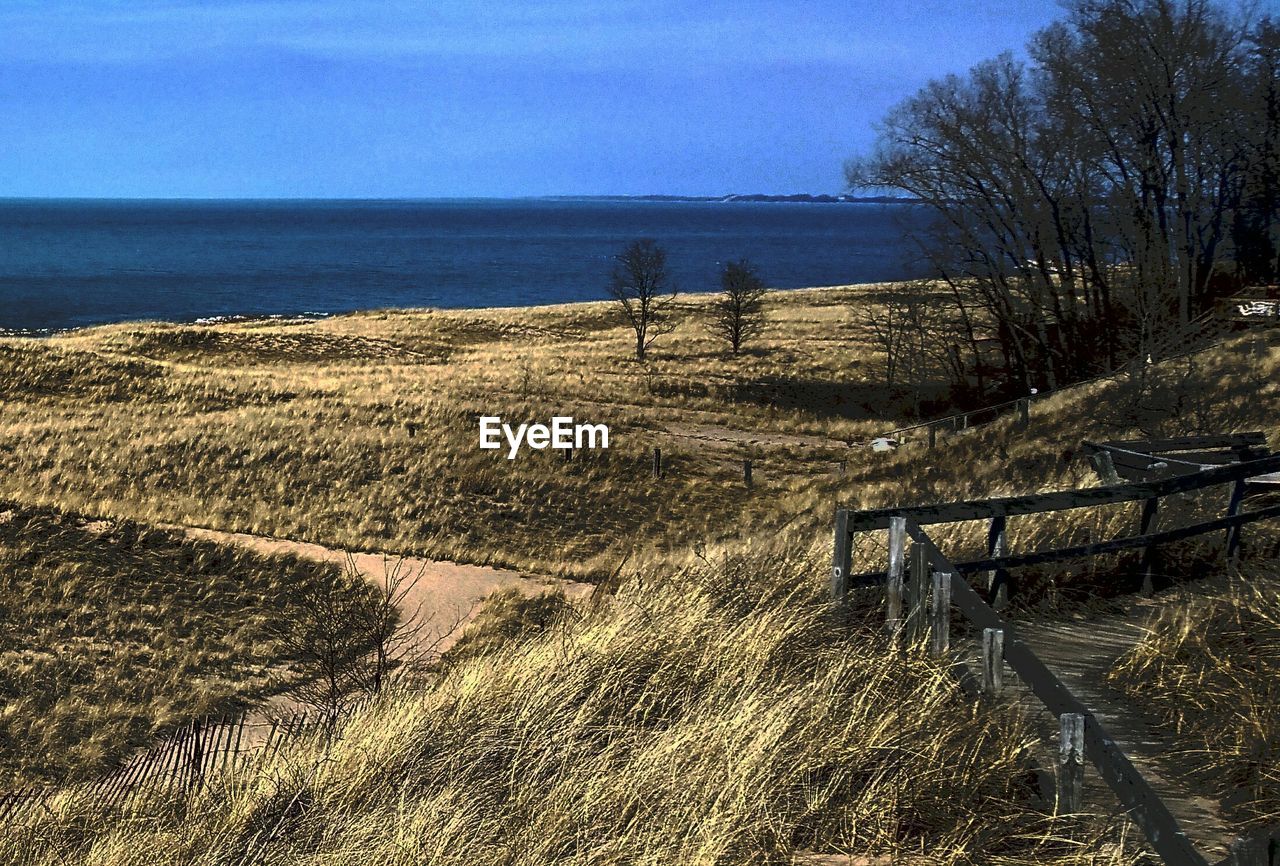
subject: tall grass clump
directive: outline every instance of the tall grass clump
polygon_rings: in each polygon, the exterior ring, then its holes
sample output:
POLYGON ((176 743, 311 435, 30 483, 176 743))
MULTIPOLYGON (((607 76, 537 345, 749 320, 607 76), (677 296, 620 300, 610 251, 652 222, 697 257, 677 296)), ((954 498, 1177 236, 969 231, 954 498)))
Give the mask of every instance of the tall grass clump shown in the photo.
POLYGON ((30 866, 67 862, 157 866, 182 863, 241 864, 665 864, 791 863, 799 851, 927 855, 928 862, 1125 862, 1118 849, 1087 840, 1079 824, 1051 818, 1035 808, 1024 750, 1031 737, 1023 721, 1008 709, 989 710, 963 697, 942 665, 916 652, 893 654, 875 634, 834 618, 807 558, 749 553, 694 565, 681 573, 633 577, 612 596, 574 607, 446 666, 429 691, 394 690, 339 726, 333 741, 296 741, 274 758, 192 791, 179 801, 138 799, 125 815, 108 816, 69 792, 0 840, 0 860, 30 866))
POLYGON ((1256 566, 1214 593, 1192 597, 1188 604, 1176 606, 1155 622, 1148 636, 1120 664, 1111 676, 1112 682, 1140 702, 1173 734, 1171 740, 1188 744, 1184 755, 1242 823, 1263 826, 1280 821, 1280 596, 1277 592, 1275 563, 1267 567, 1256 566))
POLYGON ((83 781, 111 770, 134 749, 201 716, 234 712, 259 701, 295 678, 296 656, 276 636, 282 624, 296 620, 300 598, 333 568, 286 557, 269 558, 129 522, 89 521, 78 515, 0 502, 0 793, 16 787, 83 781))

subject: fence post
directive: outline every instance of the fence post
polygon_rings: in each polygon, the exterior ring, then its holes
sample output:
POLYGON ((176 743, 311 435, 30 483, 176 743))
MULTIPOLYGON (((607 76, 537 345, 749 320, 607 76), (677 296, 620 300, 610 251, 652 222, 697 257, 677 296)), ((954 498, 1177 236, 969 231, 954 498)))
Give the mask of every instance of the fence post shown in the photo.
MULTIPOLYGON (((1156 549, 1155 544, 1149 544, 1144 549, 1141 562, 1143 580, 1141 592, 1148 597, 1154 593, 1154 572, 1156 549)), ((1146 535, 1155 530, 1156 519, 1158 514, 1159 497, 1151 497, 1145 501, 1142 514, 1139 535, 1146 535)))
MULTIPOLYGON (((1001 569, 994 569, 988 572, 988 602, 996 611, 1007 607, 1009 592, 1007 574, 1001 569)), ((1007 517, 1002 514, 991 519, 988 529, 987 552, 989 558, 999 558, 1006 553, 1006 535, 1007 517)))
POLYGON ((662 462, 661 449, 655 446, 653 450, 652 461, 652 477, 656 479, 662 477, 662 462))
POLYGON ((1020 418, 1020 423, 1023 428, 1029 426, 1030 420, 1030 415, 1029 410, 1030 402, 1030 398, 1022 398, 1019 402, 1018 407, 1020 418))
POLYGON ((931 423, 928 427, 928 447, 931 449, 935 448, 937 437, 937 426, 931 423))
POLYGON ((851 557, 850 536, 848 528, 848 509, 838 509, 836 513, 833 555, 831 574, 831 595, 833 601, 843 604, 848 591, 848 579, 851 566, 851 557))
POLYGON ((939 657, 944 656, 949 650, 950 619, 951 609, 951 586, 952 574, 945 572, 935 572, 932 576, 933 591, 932 600, 932 655, 939 657))
MULTIPOLYGON (((1233 517, 1239 515, 1246 488, 1246 479, 1239 479, 1234 484, 1227 508, 1226 517, 1233 517)), ((1239 551, 1241 526, 1237 525, 1228 528, 1225 543, 1226 558, 1229 563, 1235 559, 1239 551)))
POLYGON ((890 637, 896 640, 902 632, 903 624, 903 610, 906 531, 906 519, 901 517, 890 517, 889 534, 888 568, 886 587, 886 623, 890 637))
POLYGON ((923 630, 925 617, 925 603, 927 598, 929 569, 926 547, 921 543, 912 543, 909 555, 909 579, 906 585, 906 591, 908 610, 906 624, 906 636, 908 644, 914 644, 920 637, 923 630))
POLYGON ((1115 485, 1122 482, 1115 468, 1110 453, 1104 450, 1099 450, 1093 454, 1091 458, 1096 470, 1106 485, 1115 485))
POLYGON ((982 687, 984 694, 991 696, 999 695, 1003 686, 1003 668, 1004 630, 995 628, 984 628, 982 643, 982 687))
POLYGON ((1272 866, 1268 849, 1270 845, 1270 840, 1264 837, 1252 836, 1239 836, 1230 845, 1226 866, 1272 866))
POLYGON ((743 470, 744 484, 747 489, 751 489, 753 485, 752 462, 750 459, 743 459, 743 470))
POLYGON ((189 786, 195 787, 200 784, 202 778, 203 752, 203 736, 205 728, 201 720, 197 718, 192 722, 191 733, 189 786))
POLYGON ((1065 713, 1060 715, 1060 743, 1058 763, 1058 811, 1065 814, 1081 812, 1083 805, 1084 745, 1084 732, 1085 718, 1083 714, 1075 713, 1065 713))

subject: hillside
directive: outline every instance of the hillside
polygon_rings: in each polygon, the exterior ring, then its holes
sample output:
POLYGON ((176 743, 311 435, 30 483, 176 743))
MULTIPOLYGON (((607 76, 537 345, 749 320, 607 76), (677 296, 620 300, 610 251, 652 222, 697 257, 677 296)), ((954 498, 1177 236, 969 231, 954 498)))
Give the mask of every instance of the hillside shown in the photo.
POLYGON ((744 358, 729 360, 704 329, 696 295, 685 298, 678 330, 658 343, 646 367, 629 360, 628 337, 608 305, 588 304, 519 310, 377 312, 305 323, 150 324, 102 327, 40 341, 0 340, 0 496, 114 517, 289 537, 356 549, 393 551, 575 575, 608 575, 635 548, 669 548, 714 535, 845 460, 845 442, 872 436, 893 410, 869 365, 854 300, 865 302, 882 289, 862 288, 775 294, 769 330, 744 358), (558 453, 526 451, 517 461, 476 447, 481 414, 532 423, 563 414, 612 428, 611 449, 565 464, 558 453), (733 482, 744 456, 755 456, 757 489, 752 494, 733 482), (664 449, 665 475, 659 483, 650 477, 650 452, 655 445, 664 449))
MULTIPOLYGON (((825 601, 832 511, 1095 485, 1080 440, 1261 429, 1280 445, 1280 343, 1240 334, 1209 350, 1037 400, 1025 430, 1012 417, 883 453, 860 445, 906 419, 878 378, 860 313, 894 287, 854 287, 771 295, 769 328, 747 356, 729 360, 703 330, 694 296, 646 369, 627 360, 628 336, 603 305, 484 311, 383 311, 304 323, 134 324, 0 344, 0 495, 13 501, 2 540, 11 564, 0 608, 27 613, 31 625, 6 658, 41 658, 40 680, 100 683, 37 707, 32 676, 14 679, 1 721, 41 758, 13 763, 14 779, 83 779, 153 733, 266 695, 290 662, 267 637, 291 616, 289 591, 317 580, 320 568, 172 535, 151 527, 175 524, 315 542, 337 549, 413 554, 595 579, 600 587, 586 602, 496 603, 421 689, 395 690, 337 726, 333 740, 302 738, 181 796, 139 796, 115 814, 74 783, 9 828, 0 850, 13 863, 805 863, 806 853, 923 856, 922 863, 1141 863, 1144 856, 1131 828, 1104 815, 1059 816, 1034 794, 1030 719, 962 697, 943 664, 885 650, 874 592, 839 619, 825 601), (608 455, 523 453, 515 461, 475 447, 480 414, 543 422, 558 413, 612 426, 608 455), (151 676, 153 701, 123 714, 114 687, 151 676), (35 739, 42 713, 71 719, 35 739), (91 663, 64 650, 70 645, 105 648, 91 663), (650 475, 652 447, 663 449, 664 477, 650 475), (161 629, 169 654, 141 653, 161 629), (742 484, 743 457, 754 459, 755 486, 742 484)), ((1210 648, 1174 656, 1156 648, 1134 651, 1132 692, 1177 737, 1186 728, 1215 750, 1224 707, 1249 690, 1249 677, 1214 685, 1225 701, 1194 717, 1177 715, 1189 673, 1210 648)), ((1068 607, 1106 607, 1134 590, 1131 555, 1021 573, 1014 612, 1065 618, 1068 607)), ((1125 505, 1010 523, 1010 546, 1026 551, 1128 531, 1137 511, 1125 505)), ((1162 561, 1161 587, 1220 572, 1213 538, 1172 545, 1162 561)), ((1261 826, 1275 803, 1273 762, 1253 770, 1225 758, 1198 771, 1246 773, 1257 790, 1236 810, 1261 826)), ((1245 537, 1249 567, 1273 575, 1280 533, 1262 523, 1245 537)), ((936 533, 956 555, 980 547, 982 526, 936 533)), ((855 555, 856 568, 882 567, 883 538, 869 534, 855 555)), ((1219 514, 1222 504, 1187 500, 1172 517, 1219 514)), ((1186 645, 1190 629, 1170 625, 1151 646, 1186 645)), ((1271 717, 1253 743, 1280 749, 1271 717)), ((1224 600, 1216 619, 1231 622, 1241 607, 1224 600)))

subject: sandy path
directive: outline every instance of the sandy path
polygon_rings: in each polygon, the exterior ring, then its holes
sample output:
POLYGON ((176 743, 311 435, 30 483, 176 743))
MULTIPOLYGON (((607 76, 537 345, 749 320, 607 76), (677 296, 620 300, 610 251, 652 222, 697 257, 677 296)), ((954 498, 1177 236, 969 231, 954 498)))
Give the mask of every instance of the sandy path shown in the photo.
POLYGON ((352 552, 311 543, 185 526, 165 526, 185 533, 190 537, 244 548, 264 556, 288 554, 301 558, 345 566, 350 559, 361 575, 383 587, 390 574, 406 576, 414 583, 405 593, 402 613, 405 620, 422 625, 419 635, 420 648, 425 652, 443 653, 458 640, 463 629, 478 613, 483 599, 497 590, 514 589, 526 595, 534 596, 560 589, 570 600, 585 597, 593 588, 589 584, 488 567, 375 553, 352 552))

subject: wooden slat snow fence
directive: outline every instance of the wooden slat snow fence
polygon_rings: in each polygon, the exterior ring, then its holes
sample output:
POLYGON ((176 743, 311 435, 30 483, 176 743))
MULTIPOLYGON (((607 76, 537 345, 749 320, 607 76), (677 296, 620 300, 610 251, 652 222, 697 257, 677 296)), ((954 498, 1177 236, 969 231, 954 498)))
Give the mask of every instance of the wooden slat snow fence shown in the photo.
MULTIPOLYGON (((128 760, 115 770, 89 783, 72 788, 84 793, 98 806, 109 809, 120 807, 137 795, 190 790, 221 776, 229 777, 235 771, 245 771, 249 765, 264 762, 276 755, 287 740, 334 729, 334 719, 325 712, 297 712, 280 718, 251 721, 247 716, 197 719, 128 760)), ((31 810, 39 808, 57 794, 72 789, 65 787, 31 787, 0 794, 0 826, 19 820, 31 810)), ((344 708, 339 716, 350 715, 368 702, 361 699, 344 708)))

